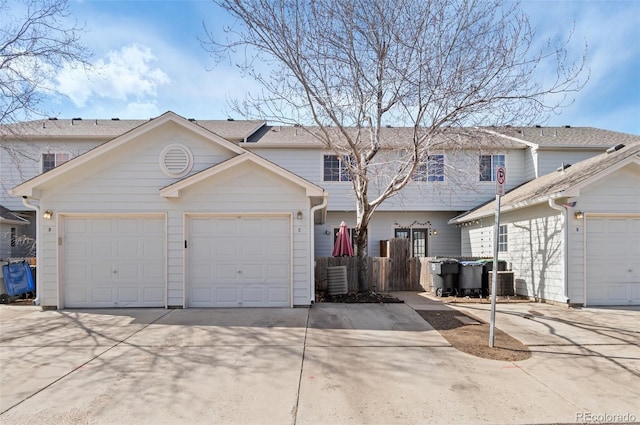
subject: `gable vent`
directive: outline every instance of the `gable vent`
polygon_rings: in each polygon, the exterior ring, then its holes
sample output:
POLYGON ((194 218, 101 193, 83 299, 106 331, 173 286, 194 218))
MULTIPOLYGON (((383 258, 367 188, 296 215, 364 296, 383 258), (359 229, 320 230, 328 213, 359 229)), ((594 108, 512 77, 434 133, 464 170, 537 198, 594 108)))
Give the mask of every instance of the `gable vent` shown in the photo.
POLYGON ((160 167, 165 174, 170 177, 182 177, 191 171, 193 164, 193 156, 189 148, 181 144, 173 144, 164 148, 161 153, 159 159, 160 167))

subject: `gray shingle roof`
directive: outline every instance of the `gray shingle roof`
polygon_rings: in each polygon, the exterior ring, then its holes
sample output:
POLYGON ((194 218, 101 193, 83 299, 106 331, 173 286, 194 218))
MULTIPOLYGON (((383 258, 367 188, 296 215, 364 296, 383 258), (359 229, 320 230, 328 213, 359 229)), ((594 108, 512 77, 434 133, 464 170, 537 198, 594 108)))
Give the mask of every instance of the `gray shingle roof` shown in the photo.
MULTIPOLYGON (((326 145, 320 141, 325 137, 319 127, 279 126, 265 126, 250 137, 244 147, 251 148, 251 145, 259 147, 273 147, 320 148, 326 145)), ((476 148, 480 147, 487 148, 498 148, 507 147, 524 149, 527 145, 475 128, 448 128, 436 136, 429 144, 434 149, 476 148)), ((385 127, 381 129, 381 144, 385 147, 403 146, 412 139, 414 129, 410 127, 385 127)), ((346 144, 345 138, 336 127, 332 127, 327 130, 333 132, 334 140, 339 140, 346 144)), ((369 138, 365 128, 361 137, 365 143, 369 143, 369 138)), ((356 128, 348 128, 351 137, 356 137, 357 132, 356 128)))
MULTIPOLYGON (((83 119, 81 120, 63 119, 49 120, 45 119, 18 123, 0 126, 0 137, 5 139, 22 138, 28 137, 33 139, 54 137, 67 138, 103 139, 107 140, 121 135, 149 121, 150 120, 83 119)), ((264 124, 264 121, 240 120, 193 120, 194 123, 228 140, 236 142, 243 140, 264 124)))
POLYGON ((16 222, 21 222, 25 224, 29 224, 29 221, 15 214, 4 206, 0 205, 0 221, 7 220, 7 221, 16 222))
POLYGON ((506 136, 534 144, 541 148, 560 148, 564 147, 573 148, 581 147, 586 148, 601 148, 606 149, 619 143, 628 144, 640 142, 640 136, 600 129, 589 127, 508 127, 488 128, 485 129, 497 132, 506 136))
MULTIPOLYGON (((561 197, 565 191, 576 186, 590 178, 629 158, 635 157, 640 160, 640 142, 636 142, 610 153, 604 153, 579 162, 562 171, 554 171, 515 188, 501 197, 501 210, 511 210, 541 203, 553 198, 561 197)), ((450 220, 451 224, 463 222, 483 217, 495 215, 495 200, 491 200, 475 209, 458 216, 450 220)))

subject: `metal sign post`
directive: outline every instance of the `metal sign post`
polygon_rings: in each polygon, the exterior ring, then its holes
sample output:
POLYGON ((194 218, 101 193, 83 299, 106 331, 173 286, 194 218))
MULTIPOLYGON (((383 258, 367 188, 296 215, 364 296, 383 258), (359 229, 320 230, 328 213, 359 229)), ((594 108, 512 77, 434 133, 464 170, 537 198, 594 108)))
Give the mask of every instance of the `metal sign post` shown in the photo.
POLYGON ((500 208, 501 196, 504 195, 504 186, 506 179, 506 171, 504 167, 498 167, 496 171, 496 205, 493 241, 493 268, 491 288, 491 307, 490 324, 489 347, 493 348, 495 339, 495 323, 496 301, 497 284, 498 258, 499 231, 500 225, 500 208))

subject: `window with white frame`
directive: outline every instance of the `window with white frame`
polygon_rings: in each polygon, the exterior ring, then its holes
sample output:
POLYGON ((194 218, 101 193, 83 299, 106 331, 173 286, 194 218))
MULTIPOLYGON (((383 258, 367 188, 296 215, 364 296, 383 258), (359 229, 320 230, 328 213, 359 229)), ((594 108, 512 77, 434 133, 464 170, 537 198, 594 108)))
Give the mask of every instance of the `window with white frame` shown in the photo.
POLYGON ((42 153, 42 172, 48 171, 60 165, 65 162, 67 162, 70 158, 70 153, 42 153))
POLYGON ((479 160, 479 169, 480 181, 495 181, 497 168, 501 166, 504 167, 505 165, 505 154, 500 154, 498 155, 480 155, 479 160))
POLYGON ((508 248, 508 229, 507 225, 500 225, 499 227, 498 240, 498 252, 507 252, 508 248))
POLYGON ((345 163, 336 155, 324 155, 323 167, 324 173, 324 181, 339 181, 346 182, 351 181, 349 171, 345 163))
POLYGON ((413 181, 427 182, 444 181, 444 154, 437 154, 435 155, 428 155, 426 161, 421 162, 418 166, 413 176, 413 181))
POLYGON ((427 242, 428 229, 422 228, 414 228, 410 229, 406 228, 394 228, 394 234, 395 238, 402 238, 411 240, 411 255, 414 257, 426 257, 428 253, 427 254, 428 240, 427 242))

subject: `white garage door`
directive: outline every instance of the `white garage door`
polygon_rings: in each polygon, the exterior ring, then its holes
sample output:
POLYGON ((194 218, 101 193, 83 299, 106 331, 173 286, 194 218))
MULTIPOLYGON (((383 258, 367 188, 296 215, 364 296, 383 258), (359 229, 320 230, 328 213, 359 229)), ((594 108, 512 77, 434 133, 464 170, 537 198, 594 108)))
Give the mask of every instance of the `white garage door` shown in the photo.
POLYGON ((288 216, 195 216, 189 218, 189 235, 187 243, 188 259, 188 307, 279 307, 290 306, 291 277, 290 221, 288 216))
POLYGON ((588 217, 586 223, 586 265, 587 305, 640 305, 640 218, 618 217, 588 217))
POLYGON ((64 256, 64 272, 62 281, 65 307, 89 307, 93 308, 114 307, 165 307, 165 226, 163 217, 107 216, 109 217, 65 217, 63 242, 64 256))

